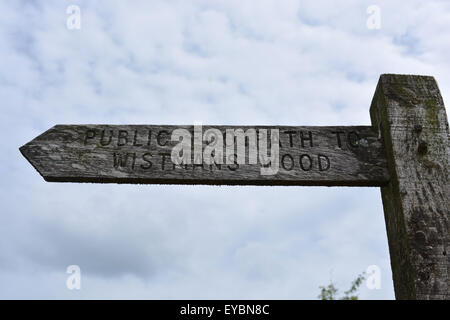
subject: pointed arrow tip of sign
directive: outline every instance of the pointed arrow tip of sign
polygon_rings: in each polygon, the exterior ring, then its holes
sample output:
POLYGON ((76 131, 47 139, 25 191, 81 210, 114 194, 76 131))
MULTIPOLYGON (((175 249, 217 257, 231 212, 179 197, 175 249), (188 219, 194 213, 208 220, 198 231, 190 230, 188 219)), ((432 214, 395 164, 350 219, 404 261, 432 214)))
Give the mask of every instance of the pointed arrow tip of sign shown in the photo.
POLYGON ((43 175, 38 165, 38 162, 34 161, 33 158, 31 151, 31 147, 30 145, 31 141, 26 144, 20 147, 19 150, 24 157, 45 180, 47 181, 46 177, 43 175))
POLYGON ((24 145, 19 148, 19 150, 24 157, 29 161, 30 161, 29 157, 27 156, 29 155, 28 152, 29 149, 27 145, 28 145, 28 143, 24 145))
POLYGON ((19 150, 24 157, 47 182, 48 180, 45 175, 45 163, 46 153, 44 152, 45 146, 47 143, 48 137, 53 131, 56 126, 54 126, 47 130, 19 148, 19 150))

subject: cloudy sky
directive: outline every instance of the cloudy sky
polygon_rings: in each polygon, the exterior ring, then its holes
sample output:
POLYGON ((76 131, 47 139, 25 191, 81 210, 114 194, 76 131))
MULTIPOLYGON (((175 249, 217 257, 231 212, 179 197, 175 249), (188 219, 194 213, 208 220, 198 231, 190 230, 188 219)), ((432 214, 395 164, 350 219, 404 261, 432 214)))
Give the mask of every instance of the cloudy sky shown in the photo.
POLYGON ((264 0, 144 1, 0 1, 0 99, 1 103, 0 230, 0 298, 71 298, 228 299, 316 299, 320 287, 332 281, 344 292, 354 278, 372 264, 381 269, 381 290, 370 290, 363 284, 360 293, 361 299, 394 299, 394 293, 380 191, 376 188, 159 186, 72 184, 46 183, 20 153, 18 148, 55 124, 166 124, 295 125, 370 125, 369 107, 380 73, 432 74, 437 80, 447 107, 450 102, 450 1, 375 1, 264 0), (66 286, 68 265, 78 265, 81 269, 81 290, 69 290, 66 286), (81 11, 81 29, 67 29, 68 5, 77 5, 81 11), (379 30, 367 27, 369 5, 375 5, 381 10, 379 30))

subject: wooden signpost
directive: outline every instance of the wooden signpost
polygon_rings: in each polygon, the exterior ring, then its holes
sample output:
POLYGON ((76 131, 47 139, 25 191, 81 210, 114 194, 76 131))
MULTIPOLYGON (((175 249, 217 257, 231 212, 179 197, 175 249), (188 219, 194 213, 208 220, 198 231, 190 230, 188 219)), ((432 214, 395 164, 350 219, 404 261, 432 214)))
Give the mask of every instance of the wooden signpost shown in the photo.
POLYGON ((46 181, 57 182, 129 183, 150 184, 263 185, 346 186, 372 186, 381 187, 396 299, 450 299, 449 261, 450 237, 449 228, 448 123, 444 105, 436 83, 433 77, 402 75, 381 75, 370 109, 372 126, 317 127, 269 126, 200 126, 118 125, 56 125, 19 149, 46 181))

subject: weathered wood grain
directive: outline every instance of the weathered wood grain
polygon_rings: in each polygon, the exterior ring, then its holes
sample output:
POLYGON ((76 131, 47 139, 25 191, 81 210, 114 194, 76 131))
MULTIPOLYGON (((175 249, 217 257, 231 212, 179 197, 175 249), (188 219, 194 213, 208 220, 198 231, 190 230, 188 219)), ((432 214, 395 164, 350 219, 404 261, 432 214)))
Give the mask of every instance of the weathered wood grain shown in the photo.
POLYGON ((176 143, 170 140, 171 133, 174 129, 183 128, 193 132, 193 126, 121 125, 56 125, 19 149, 32 165, 36 168, 46 181, 57 182, 135 183, 150 184, 272 185, 312 185, 335 186, 380 186, 386 184, 389 179, 384 149, 375 131, 371 126, 326 127, 260 126, 253 127, 247 126, 238 127, 228 126, 203 126, 203 131, 212 128, 217 128, 223 132, 227 129, 280 129, 280 169, 276 175, 260 175, 260 165, 238 164, 173 166, 170 156, 171 150, 176 143), (123 162, 126 156, 127 160, 124 166, 117 165, 121 158, 123 162))
POLYGON ((389 184, 381 188, 391 261, 396 299, 450 299, 450 262, 449 257, 450 245, 449 216, 450 190, 448 173, 449 165, 449 133, 446 111, 437 84, 433 77, 405 75, 381 75, 371 106, 371 116, 374 127, 379 130, 386 147, 389 171, 391 178, 389 184))

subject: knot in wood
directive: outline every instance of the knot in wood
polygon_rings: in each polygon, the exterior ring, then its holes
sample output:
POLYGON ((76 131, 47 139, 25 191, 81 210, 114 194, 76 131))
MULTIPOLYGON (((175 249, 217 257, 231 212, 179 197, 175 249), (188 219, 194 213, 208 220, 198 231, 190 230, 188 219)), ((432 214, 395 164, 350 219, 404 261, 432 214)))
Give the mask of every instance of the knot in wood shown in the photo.
POLYGON ((428 146, 427 142, 426 142, 422 140, 419 143, 418 149, 418 153, 422 155, 426 154, 428 150, 428 146))
POLYGON ((414 131, 417 133, 421 133, 423 128, 422 125, 418 124, 417 123, 414 127, 414 131))

